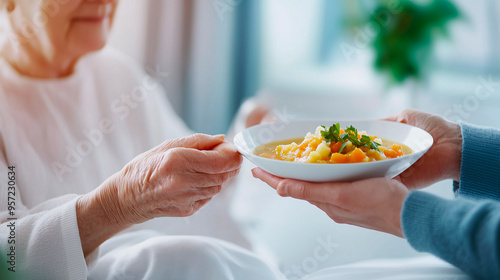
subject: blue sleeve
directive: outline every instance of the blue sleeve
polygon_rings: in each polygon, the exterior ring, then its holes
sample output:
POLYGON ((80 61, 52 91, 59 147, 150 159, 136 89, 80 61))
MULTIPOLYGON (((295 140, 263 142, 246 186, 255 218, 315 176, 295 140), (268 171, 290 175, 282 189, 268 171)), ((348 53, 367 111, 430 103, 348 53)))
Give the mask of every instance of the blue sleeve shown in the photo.
POLYGON ((477 199, 491 198, 490 199, 500 200, 500 185, 498 182, 498 175, 500 175, 500 131, 495 129, 479 127, 463 123, 461 123, 462 138, 463 142, 462 147, 462 156, 460 178, 458 185, 455 182, 455 188, 459 196, 465 196, 477 199))
POLYGON ((454 265, 466 273, 479 279, 500 279, 500 202, 489 200, 476 201, 463 199, 448 200, 420 191, 412 191, 404 202, 402 213, 402 226, 404 234, 408 241, 416 250, 431 253, 454 265))

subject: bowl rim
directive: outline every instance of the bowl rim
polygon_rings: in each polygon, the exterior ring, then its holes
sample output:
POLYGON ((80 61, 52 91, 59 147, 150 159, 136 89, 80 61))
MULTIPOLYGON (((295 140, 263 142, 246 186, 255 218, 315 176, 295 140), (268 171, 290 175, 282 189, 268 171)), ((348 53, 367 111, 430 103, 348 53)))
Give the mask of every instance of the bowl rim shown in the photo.
MULTIPOLYGON (((237 138, 243 138, 243 133, 263 127, 268 126, 274 123, 281 122, 279 121, 257 125, 244 129, 236 134, 233 139, 233 143, 241 154, 248 158, 256 158, 263 161, 275 162, 277 161, 285 164, 297 166, 298 165, 311 165, 332 166, 336 166, 340 165, 344 166, 348 165, 351 166, 367 164, 386 164, 392 161, 398 161, 405 158, 419 154, 425 154, 434 144, 434 140, 431 134, 425 130, 421 128, 405 123, 379 119, 353 119, 339 118, 333 123, 348 122, 379 122, 392 123, 415 128, 427 135, 431 141, 421 150, 408 155, 404 155, 400 157, 377 161, 353 163, 317 163, 295 162, 272 159, 263 157, 253 154, 253 151, 249 153, 238 144, 237 138)), ((326 119, 291 119, 289 123, 310 122, 324 122, 326 119)))

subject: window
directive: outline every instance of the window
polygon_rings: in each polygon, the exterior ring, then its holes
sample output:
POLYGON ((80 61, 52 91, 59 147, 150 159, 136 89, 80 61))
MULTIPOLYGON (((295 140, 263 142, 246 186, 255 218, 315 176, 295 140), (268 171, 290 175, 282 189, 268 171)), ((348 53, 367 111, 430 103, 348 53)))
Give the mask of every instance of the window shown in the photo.
POLYGON ((461 13, 461 17, 450 22, 448 38, 442 38, 437 41, 423 80, 419 82, 409 81, 400 86, 389 86, 386 77, 373 69, 374 52, 370 43, 374 36, 373 27, 367 20, 375 9, 376 1, 283 0, 261 0, 262 36, 260 85, 280 100, 292 100, 287 108, 300 114, 318 116, 331 116, 332 112, 341 117, 368 117, 381 116, 408 107, 414 107, 436 113, 453 112, 446 117, 499 126, 487 120, 498 111, 500 86, 494 81, 500 81, 500 46, 498 13, 500 9, 500 3, 493 0, 472 1, 460 0, 452 1, 461 13), (476 88, 480 85, 482 80, 492 80, 494 88, 488 96, 488 100, 473 100, 476 88), (469 114, 460 114, 454 110, 455 105, 470 108, 469 114), (308 107, 306 102, 311 100, 311 96, 324 100, 308 107), (333 106, 336 101, 344 106, 333 106))

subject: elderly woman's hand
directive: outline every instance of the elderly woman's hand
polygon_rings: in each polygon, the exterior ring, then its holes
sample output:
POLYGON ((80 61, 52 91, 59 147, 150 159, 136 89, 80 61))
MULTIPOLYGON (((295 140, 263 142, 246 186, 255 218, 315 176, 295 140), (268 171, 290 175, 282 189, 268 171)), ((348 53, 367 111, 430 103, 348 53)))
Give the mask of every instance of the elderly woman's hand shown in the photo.
POLYGON ((402 183, 396 180, 387 178, 380 178, 370 179, 354 182, 322 183, 314 183, 290 179, 285 179, 277 177, 266 172, 259 168, 252 169, 252 172, 255 177, 260 179, 272 187, 277 190, 278 194, 282 196, 305 200, 316 206, 326 213, 331 219, 338 223, 345 223, 392 234, 403 238, 401 226, 401 211, 403 203, 409 191, 402 183))
POLYGON ((196 134, 188 137, 168 141, 136 157, 120 171, 108 179, 96 190, 80 197, 76 205, 77 217, 84 256, 88 255, 103 242, 116 233, 134 224, 141 223, 157 217, 179 217, 192 215, 204 205, 215 195, 220 192, 222 184, 232 177, 238 174, 243 159, 232 144, 224 141, 224 136, 212 136, 200 134, 196 134))
POLYGON ((196 134, 189 137, 168 141, 153 149, 138 156, 111 178, 109 187, 115 195, 110 196, 114 199, 105 201, 105 208, 114 221, 123 225, 140 223, 156 217, 180 217, 192 215, 220 191, 223 183, 238 173, 242 162, 241 156, 231 144, 224 141, 223 136, 212 136, 200 134, 196 134))
POLYGON ((436 182, 446 179, 453 179, 458 181, 460 176, 460 172, 462 148, 462 141, 461 130, 458 124, 446 120, 439 116, 426 113, 414 110, 406 110, 388 118, 387 120, 405 123, 424 129, 431 134, 434 140, 433 146, 413 165, 395 178, 400 181, 410 189, 413 189, 426 187, 436 182))

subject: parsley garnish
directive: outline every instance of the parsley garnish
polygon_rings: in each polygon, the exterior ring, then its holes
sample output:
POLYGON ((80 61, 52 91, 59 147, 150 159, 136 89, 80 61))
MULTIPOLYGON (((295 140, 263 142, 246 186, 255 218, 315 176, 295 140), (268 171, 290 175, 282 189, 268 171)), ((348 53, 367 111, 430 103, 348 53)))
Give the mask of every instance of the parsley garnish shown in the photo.
POLYGON ((350 141, 354 146, 359 147, 368 147, 375 150, 380 151, 377 147, 381 145, 379 143, 372 141, 370 137, 366 135, 361 135, 360 139, 358 139, 358 133, 357 129, 352 126, 347 127, 341 135, 340 124, 338 123, 331 125, 328 129, 323 125, 324 131, 320 131, 322 136, 326 141, 329 145, 332 142, 343 142, 343 143, 338 153, 340 153, 344 149, 347 144, 347 141, 350 141))

